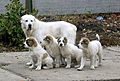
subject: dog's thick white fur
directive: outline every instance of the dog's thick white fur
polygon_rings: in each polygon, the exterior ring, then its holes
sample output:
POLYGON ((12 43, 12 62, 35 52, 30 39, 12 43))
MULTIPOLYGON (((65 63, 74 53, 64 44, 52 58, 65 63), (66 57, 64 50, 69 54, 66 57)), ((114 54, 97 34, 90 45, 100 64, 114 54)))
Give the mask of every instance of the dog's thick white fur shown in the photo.
POLYGON ((58 39, 58 45, 59 45, 62 56, 64 57, 67 64, 66 68, 70 68, 71 67, 71 63, 72 59, 75 59, 76 60, 78 65, 76 66, 80 66, 80 64, 81 66, 80 61, 82 61, 83 52, 82 49, 80 49, 76 46, 73 44, 71 44, 67 42, 67 38, 66 37, 62 37, 58 39))
POLYGON ((48 51, 51 57, 52 57, 54 61, 55 67, 60 67, 61 54, 60 51, 57 41, 57 39, 51 35, 46 35, 45 38, 44 38, 42 43, 41 43, 44 47, 45 45, 45 47, 47 51, 47 53, 48 51))
POLYGON ((54 36, 55 38, 63 36, 68 38, 68 42, 74 44, 75 44, 76 35, 77 27, 74 25, 70 23, 63 21, 48 22, 43 22, 38 20, 38 19, 31 15, 27 15, 27 14, 21 17, 21 26, 24 32, 26 37, 30 36, 29 35, 29 34, 33 36, 40 42, 42 42, 44 37, 48 34, 50 34, 54 36))
POLYGON ((97 68, 98 66, 99 65, 103 64, 101 63, 102 59, 102 46, 100 42, 100 38, 98 34, 96 34, 97 40, 90 41, 89 39, 85 37, 81 38, 81 39, 78 45, 79 47, 79 48, 83 49, 84 54, 83 59, 83 63, 81 63, 82 65, 78 68, 76 69, 78 70, 82 70, 85 64, 86 59, 89 58, 90 60, 90 69, 94 70, 96 66, 97 68), (99 64, 97 63, 96 60, 97 62, 97 58, 98 56, 99 64))
POLYGON ((26 47, 28 47, 30 49, 30 53, 33 53, 31 54, 31 58, 32 58, 30 62, 27 63, 27 65, 33 64, 28 68, 35 68, 35 66, 37 66, 36 70, 41 70, 42 65, 47 64, 45 65, 47 66, 42 68, 47 69, 53 68, 53 60, 46 51, 46 50, 43 49, 41 45, 40 45, 36 39, 37 38, 31 37, 27 37, 25 43, 24 43, 26 47))

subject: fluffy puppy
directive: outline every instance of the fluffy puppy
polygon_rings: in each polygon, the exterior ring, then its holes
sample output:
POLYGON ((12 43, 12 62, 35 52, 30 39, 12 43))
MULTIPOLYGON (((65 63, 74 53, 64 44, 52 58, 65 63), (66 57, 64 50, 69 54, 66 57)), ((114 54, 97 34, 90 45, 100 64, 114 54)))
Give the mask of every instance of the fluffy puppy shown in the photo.
POLYGON ((81 60, 82 62, 83 51, 73 44, 68 43, 68 41, 66 37, 62 37, 58 39, 58 45, 59 45, 62 56, 64 57, 67 64, 66 68, 70 68, 71 66, 71 60, 75 59, 76 60, 78 65, 77 66, 81 65, 80 62, 81 60))
POLYGON ((98 65, 96 61, 97 61, 97 56, 99 59, 98 58, 99 62, 99 65, 101 65, 102 57, 102 46, 100 42, 100 38, 98 34, 96 34, 97 40, 90 41, 89 39, 85 37, 81 38, 81 39, 78 45, 79 47, 79 48, 83 49, 84 56, 83 57, 83 61, 82 65, 78 68, 76 69, 78 70, 82 70, 84 66, 86 58, 90 59, 90 69, 94 70, 96 66, 97 68, 98 66, 98 65))
POLYGON ((30 50, 32 54, 31 53, 31 58, 32 58, 30 62, 26 64, 28 65, 33 64, 28 68, 35 68, 35 65, 37 67, 36 70, 41 70, 42 65, 46 64, 45 65, 47 66, 42 68, 47 69, 53 68, 53 60, 46 51, 46 49, 45 51, 42 47, 34 37, 27 37, 25 43, 24 43, 26 47, 28 47, 30 50))
POLYGON ((51 57, 52 57, 54 61, 55 67, 60 67, 60 63, 61 57, 60 51, 57 41, 57 39, 51 35, 46 35, 44 39, 43 40, 42 45, 45 46, 45 47, 47 51, 47 53, 48 51, 51 57))

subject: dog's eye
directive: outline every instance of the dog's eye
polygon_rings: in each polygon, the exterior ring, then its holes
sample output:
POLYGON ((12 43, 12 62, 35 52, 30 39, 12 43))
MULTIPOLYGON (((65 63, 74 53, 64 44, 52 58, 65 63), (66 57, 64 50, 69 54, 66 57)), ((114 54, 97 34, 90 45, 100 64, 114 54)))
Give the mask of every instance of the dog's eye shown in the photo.
POLYGON ((33 20, 30 21, 33 22, 33 20))
POLYGON ((83 44, 83 42, 80 43, 83 44))
POLYGON ((57 40, 58 44, 60 41, 61 40, 57 40))
POLYGON ((25 20, 25 22, 28 22, 28 20, 25 20))

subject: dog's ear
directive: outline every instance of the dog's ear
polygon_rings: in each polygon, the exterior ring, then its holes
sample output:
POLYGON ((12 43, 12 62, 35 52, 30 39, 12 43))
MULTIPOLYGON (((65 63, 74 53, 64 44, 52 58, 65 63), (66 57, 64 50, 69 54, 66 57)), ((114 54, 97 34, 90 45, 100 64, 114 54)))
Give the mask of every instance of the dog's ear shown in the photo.
POLYGON ((26 39, 26 44, 30 47, 37 47, 37 42, 33 39, 28 39, 27 41, 26 39))
POLYGON ((83 38, 83 39, 82 43, 86 45, 88 45, 90 41, 88 38, 83 38))
POLYGON ((43 59, 45 59, 48 55, 49 54, 45 53, 43 55, 43 59))
POLYGON ((60 41, 60 37, 58 37, 56 38, 58 43, 60 42, 59 39, 60 41))
POLYGON ((50 36, 46 36, 43 40, 47 41, 49 43, 54 39, 50 36))
POLYGON ((65 36, 63 41, 66 45, 68 41, 66 37, 65 36))

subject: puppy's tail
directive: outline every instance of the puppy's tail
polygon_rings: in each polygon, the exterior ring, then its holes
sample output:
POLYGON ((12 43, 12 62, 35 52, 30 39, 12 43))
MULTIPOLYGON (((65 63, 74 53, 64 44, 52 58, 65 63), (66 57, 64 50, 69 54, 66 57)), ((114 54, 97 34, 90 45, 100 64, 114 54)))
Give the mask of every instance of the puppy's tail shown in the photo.
POLYGON ((97 34, 96 33, 97 40, 100 41, 100 36, 97 34))

